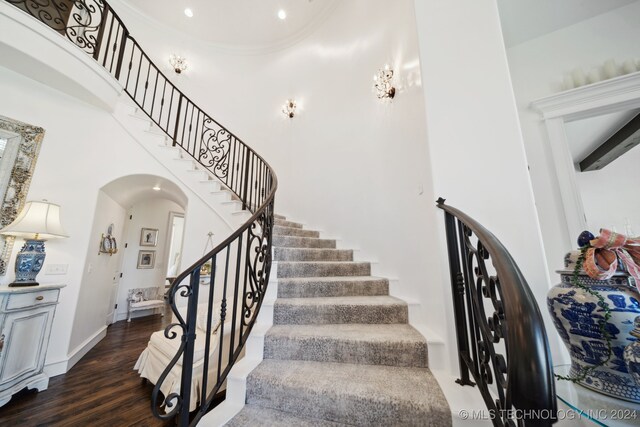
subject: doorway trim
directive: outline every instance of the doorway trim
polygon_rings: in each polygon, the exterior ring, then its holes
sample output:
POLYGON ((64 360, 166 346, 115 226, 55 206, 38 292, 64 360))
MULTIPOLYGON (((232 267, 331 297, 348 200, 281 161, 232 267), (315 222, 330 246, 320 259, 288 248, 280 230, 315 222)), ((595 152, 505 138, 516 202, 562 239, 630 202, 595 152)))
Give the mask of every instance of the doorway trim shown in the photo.
POLYGON ((565 124, 574 121, 621 111, 640 108, 640 71, 599 82, 566 91, 536 100, 531 103, 531 107, 541 114, 547 133, 548 141, 554 162, 557 179, 565 214, 566 227, 571 236, 578 236, 587 226, 582 198, 578 190, 575 175, 577 169, 569 149, 566 133, 565 124))

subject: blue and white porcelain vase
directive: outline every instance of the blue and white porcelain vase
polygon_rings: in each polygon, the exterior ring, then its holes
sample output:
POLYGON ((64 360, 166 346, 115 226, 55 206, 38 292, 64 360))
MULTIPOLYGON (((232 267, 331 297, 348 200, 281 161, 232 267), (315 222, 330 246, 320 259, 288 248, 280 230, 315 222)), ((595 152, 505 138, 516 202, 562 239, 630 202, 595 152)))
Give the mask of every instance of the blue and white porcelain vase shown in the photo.
MULTIPOLYGON (((631 334, 634 328, 634 319, 640 315, 640 296, 632 279, 625 272, 619 272, 607 280, 592 279, 582 269, 578 276, 578 283, 588 287, 600 294, 608 304, 612 316, 606 324, 606 330, 610 336, 613 352, 608 362, 592 370, 578 383, 585 387, 606 395, 634 402, 640 403, 640 387, 630 374, 623 358, 625 347, 636 340, 631 334)), ((571 357, 570 378, 580 378, 585 369, 598 365, 607 358, 608 352, 607 342, 601 331, 600 322, 604 315, 604 309, 600 307, 598 299, 583 289, 572 284, 575 264, 579 252, 574 252, 565 257, 565 269, 557 272, 561 274, 561 283, 552 288, 547 295, 547 305, 557 330, 568 349, 571 357)))
POLYGON ((624 359, 629 373, 633 378, 637 386, 640 387, 640 316, 635 318, 635 327, 631 334, 635 341, 628 344, 624 351, 624 359))

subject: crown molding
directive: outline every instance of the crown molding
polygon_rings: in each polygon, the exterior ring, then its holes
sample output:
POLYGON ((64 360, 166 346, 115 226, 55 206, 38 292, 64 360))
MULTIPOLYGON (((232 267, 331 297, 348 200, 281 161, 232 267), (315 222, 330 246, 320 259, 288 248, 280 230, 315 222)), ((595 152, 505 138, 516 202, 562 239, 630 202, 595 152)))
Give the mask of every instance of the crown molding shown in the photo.
POLYGON ((544 120, 562 117, 567 121, 576 120, 625 109, 640 108, 640 71, 569 90, 533 101, 530 105, 535 110, 539 112, 544 120))
MULTIPOLYGON (((330 0, 331 3, 319 14, 300 30, 293 33, 287 37, 272 43, 256 44, 240 44, 218 43, 201 39, 185 32, 177 30, 158 20, 144 13, 132 4, 131 0, 109 0, 110 5, 116 5, 116 13, 119 13, 119 8, 125 8, 127 12, 136 16, 136 18, 159 31, 179 36, 189 41, 194 44, 199 44, 205 47, 221 53, 250 56, 274 53, 287 49, 297 44, 308 37, 318 29, 321 25, 325 23, 328 19, 339 6, 340 2, 336 0, 330 0)), ((136 34, 131 34, 134 38, 136 34)))

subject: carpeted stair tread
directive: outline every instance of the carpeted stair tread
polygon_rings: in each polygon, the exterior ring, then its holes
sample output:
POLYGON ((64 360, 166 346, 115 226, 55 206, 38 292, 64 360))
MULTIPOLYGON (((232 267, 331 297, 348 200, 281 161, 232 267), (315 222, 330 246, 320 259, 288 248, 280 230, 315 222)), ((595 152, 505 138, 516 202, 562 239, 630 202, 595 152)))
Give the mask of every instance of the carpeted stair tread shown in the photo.
POLYGON ((427 342, 424 337, 411 326, 407 324, 331 324, 327 325, 275 325, 265 334, 264 359, 297 360, 305 360, 325 362, 356 363, 375 365, 402 366, 419 367, 424 368, 428 366, 427 342))
POLYGON ((331 324, 352 323, 371 324, 408 323, 408 308, 406 302, 390 296, 351 296, 346 297, 294 298, 278 298, 274 304, 274 324, 331 324))
POLYGON ((337 276, 367 276, 371 274, 371 268, 370 263, 366 262, 338 261, 278 261, 277 278, 300 277, 337 276))
POLYGON ((451 412, 438 384, 427 368, 397 367, 336 363, 266 359, 249 374, 247 382, 247 404, 303 415, 307 418, 320 419, 354 425, 382 425, 451 426, 451 412))
POLYGON ((314 237, 319 238, 319 231, 300 229, 302 228, 288 227, 276 225, 273 228, 273 236, 289 236, 310 237, 314 237))
POLYGON ((274 221, 275 225, 288 227, 297 228, 303 228, 303 224, 291 221, 276 218, 274 221))
POLYGON ((224 425, 230 427, 244 427, 246 426, 255 427, 253 426, 264 427, 285 426, 290 427, 335 427, 346 426, 345 424, 335 423, 329 421, 298 417, 291 413, 280 411, 273 409, 260 407, 255 405, 245 405, 241 411, 231 420, 224 425))
POLYGON ((253 405, 245 405, 241 411, 231 420, 224 426, 233 427, 242 427, 247 426, 256 427, 270 427, 279 426, 302 427, 336 427, 345 425, 328 421, 306 418, 300 418, 291 413, 275 410, 276 409, 265 408, 253 405))
POLYGON ((278 214, 274 214, 274 218, 276 219, 285 220, 287 219, 286 216, 285 216, 278 214))
POLYGON ((336 241, 332 239, 322 239, 315 237, 293 236, 274 235, 272 242, 273 247, 309 248, 336 248, 336 241))
POLYGON ((274 260, 279 261, 353 261, 353 250, 317 248, 288 248, 276 247, 273 248, 274 260))
POLYGON ((365 296, 388 295, 389 283, 387 279, 369 276, 330 276, 326 277, 302 277, 282 278, 278 279, 278 298, 301 298, 351 296, 365 296))

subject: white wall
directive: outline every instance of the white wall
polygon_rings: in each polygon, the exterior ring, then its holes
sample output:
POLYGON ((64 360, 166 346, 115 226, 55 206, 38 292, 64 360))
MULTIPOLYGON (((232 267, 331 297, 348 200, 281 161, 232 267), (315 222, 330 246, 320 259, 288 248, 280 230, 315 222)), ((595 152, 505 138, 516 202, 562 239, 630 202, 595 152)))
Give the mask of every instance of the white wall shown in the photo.
MULTIPOLYGON (((129 289, 136 288, 157 287, 163 293, 166 277, 166 258, 169 245, 168 239, 169 219, 170 212, 178 212, 182 214, 183 210, 177 203, 164 199, 149 199, 135 204, 128 212, 126 218, 127 223, 126 230, 126 235, 123 241, 123 259, 122 270, 123 276, 120 282, 118 294, 118 321, 127 317, 127 298, 129 289), (155 263, 152 269, 137 269, 138 254, 140 250, 150 250, 155 251, 155 263), (140 246, 140 236, 142 227, 158 229, 158 237, 157 246, 140 246), (128 245, 124 249, 124 243, 128 245)), ((199 240, 188 243, 198 246, 199 240)))
POLYGON ((621 64, 625 60, 640 57, 640 46, 637 42, 640 36, 640 1, 629 5, 513 47, 508 50, 508 59, 525 145, 547 259, 547 265, 553 284, 559 280, 554 270, 561 268, 564 254, 577 246, 575 241, 578 236, 570 236, 566 228, 565 216, 546 130, 539 114, 530 107, 531 102, 562 90, 563 76, 577 68, 582 68, 586 71, 601 66, 610 58, 621 64))
POLYGON ((200 106, 259 152, 274 168, 280 181, 276 200, 276 211, 325 231, 324 236, 341 238, 340 246, 358 248, 358 259, 376 261, 373 273, 392 278, 392 292, 422 304, 412 321, 435 331, 443 331, 445 309, 450 303, 444 300, 443 287, 447 286, 439 264, 436 223, 443 221, 436 209, 429 168, 425 164, 426 153, 424 111, 413 4, 410 0, 395 1, 392 7, 380 0, 338 2, 335 10, 310 36, 283 50, 241 55, 193 40, 138 15, 120 1, 113 2, 115 9, 153 60, 169 69, 167 59, 172 52, 184 55, 189 62, 189 69, 174 81, 200 106), (378 100, 372 91, 373 75, 388 62, 395 71, 396 98, 389 104, 378 100), (299 104, 299 114, 293 119, 286 118, 280 111, 286 98, 294 98, 299 104))
MULTIPOLYGON (((4 58, 0 57, 0 92, 2 96, 0 115, 43 127, 45 135, 27 199, 47 199, 61 205, 61 220, 70 238, 47 241, 47 264, 69 264, 67 275, 49 276, 41 273, 38 278, 41 283, 61 282, 67 285, 62 291, 54 322, 46 364, 56 366, 50 372, 56 373, 65 372, 67 361, 76 349, 71 343, 83 343, 99 331, 73 329, 75 313, 80 303, 87 301, 100 301, 101 291, 93 287, 92 280, 83 280, 86 256, 96 251, 98 235, 92 234, 98 191, 106 184, 122 176, 133 174, 147 174, 173 180, 173 175, 162 165, 150 157, 115 120, 109 113, 1 67, 4 58), (80 298, 80 290, 85 287, 91 291, 80 298)), ((189 209, 186 220, 185 241, 198 241, 210 230, 216 231, 216 242, 229 234, 229 227, 216 215, 190 190, 180 183, 176 183, 188 197, 189 209)), ((188 265, 201 256, 201 246, 197 245, 185 245, 183 265, 188 265)), ((79 325, 97 318, 96 325, 105 325, 102 313, 84 312, 75 320, 79 325)), ((0 285, 13 281, 13 273, 0 277, 0 285)), ((20 244, 16 244, 10 264, 13 263, 20 244)))
POLYGON ((638 197, 638 189, 640 185, 640 146, 637 146, 602 169, 597 171, 577 173, 576 178, 578 187, 583 201, 588 227, 595 235, 600 228, 607 228, 622 233, 631 233, 635 236, 640 234, 640 197, 638 197), (630 230, 626 231, 629 225, 630 230))
MULTIPOLYGON (((415 0, 420 49, 424 95, 426 107, 427 137, 435 194, 446 198, 447 202, 467 213, 494 233, 508 249, 521 269, 536 297, 542 313, 546 316, 545 294, 549 285, 541 239, 525 154, 500 26, 496 2, 492 0, 480 0, 425 1, 415 0)), ((553 336, 549 334, 553 351, 558 350, 553 336)), ((441 262, 445 264, 444 251, 440 250, 441 262)))
MULTIPOLYGON (((83 286, 79 287, 78 302, 74 317, 69 347, 71 354, 75 351, 81 351, 80 347, 88 338, 92 338, 95 334, 103 332, 106 327, 106 315, 110 310, 108 306, 111 299, 112 284, 116 281, 119 274, 122 257, 121 249, 114 255, 99 253, 102 234, 107 234, 107 228, 113 223, 112 235, 118 243, 122 242, 124 222, 126 211, 121 205, 102 191, 98 191, 95 214, 89 237, 89 247, 87 251, 82 277, 83 286)), ((48 256, 46 262, 51 262, 48 256)), ((64 215, 68 218, 65 210, 64 215)))

